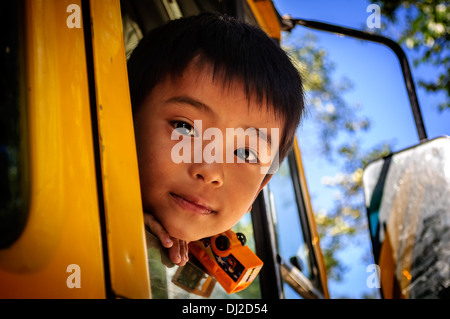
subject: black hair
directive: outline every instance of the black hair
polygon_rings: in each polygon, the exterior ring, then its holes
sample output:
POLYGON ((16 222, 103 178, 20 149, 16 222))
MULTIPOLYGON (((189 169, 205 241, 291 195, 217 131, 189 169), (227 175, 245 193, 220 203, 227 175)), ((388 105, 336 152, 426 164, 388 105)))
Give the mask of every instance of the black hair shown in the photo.
POLYGON ((281 128, 283 133, 280 140, 279 151, 280 163, 286 155, 291 145, 304 108, 302 81, 300 75, 286 54, 278 44, 257 27, 228 16, 214 13, 203 13, 199 15, 174 20, 149 32, 139 43, 128 60, 128 73, 132 106, 134 115, 146 97, 159 81, 163 80, 169 75, 175 76, 182 73, 192 60, 198 57, 212 65, 214 69, 214 74, 220 75, 225 85, 237 80, 244 84, 244 89, 248 99, 255 97, 259 103, 266 102, 267 106, 273 109, 275 115, 280 116, 284 120, 285 126, 281 128))

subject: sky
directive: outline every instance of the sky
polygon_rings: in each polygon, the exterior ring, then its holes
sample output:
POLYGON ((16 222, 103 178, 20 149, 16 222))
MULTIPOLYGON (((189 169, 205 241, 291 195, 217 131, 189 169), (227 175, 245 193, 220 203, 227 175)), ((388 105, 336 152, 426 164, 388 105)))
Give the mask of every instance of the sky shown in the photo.
MULTIPOLYGON (((412 146, 419 142, 400 66, 396 57, 387 47, 377 44, 339 37, 333 34, 311 30, 298 26, 291 32, 312 32, 317 36, 319 45, 327 50, 330 58, 335 64, 334 78, 339 79, 345 76, 353 82, 354 88, 344 96, 348 104, 361 103, 361 115, 368 116, 372 122, 371 131, 362 137, 364 147, 368 148, 384 141, 390 141, 396 151, 412 146)), ((292 17, 319 21, 356 29, 363 30, 367 19, 371 13, 366 11, 369 2, 362 0, 318 0, 314 1, 300 0, 274 0, 274 5, 281 15, 288 14, 292 17)), ((305 170, 314 210, 327 210, 334 204, 332 199, 336 194, 321 183, 323 176, 336 176, 338 169, 316 155, 313 146, 315 142, 309 138, 312 129, 306 121, 299 129, 297 134, 302 152, 305 170)), ((341 282, 328 281, 331 298, 347 297, 360 298, 373 292, 366 286, 366 280, 370 273, 366 271, 368 264, 367 253, 371 248, 368 238, 366 242, 351 245, 339 254, 348 269, 341 282)), ((402 45, 409 60, 427 133, 429 139, 444 135, 450 135, 450 110, 439 112, 437 107, 440 102, 446 99, 445 94, 430 94, 416 84, 419 79, 433 79, 436 73, 436 68, 425 66, 414 67, 412 61, 416 53, 402 45)), ((395 36, 396 29, 389 29, 389 34, 381 34, 390 37, 395 36)))

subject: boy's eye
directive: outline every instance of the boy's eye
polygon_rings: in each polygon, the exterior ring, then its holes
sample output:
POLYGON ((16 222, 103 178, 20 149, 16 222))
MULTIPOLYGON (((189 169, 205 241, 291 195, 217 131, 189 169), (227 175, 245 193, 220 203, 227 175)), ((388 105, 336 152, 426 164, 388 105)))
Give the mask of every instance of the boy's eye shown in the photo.
POLYGON ((188 136, 197 136, 197 135, 193 126, 188 123, 181 121, 172 121, 171 124, 175 129, 177 132, 183 135, 188 136))
POLYGON ((235 149, 234 153, 236 156, 240 158, 246 162, 252 163, 256 163, 258 162, 258 158, 256 154, 252 151, 248 149, 242 148, 240 148, 236 150, 235 149))

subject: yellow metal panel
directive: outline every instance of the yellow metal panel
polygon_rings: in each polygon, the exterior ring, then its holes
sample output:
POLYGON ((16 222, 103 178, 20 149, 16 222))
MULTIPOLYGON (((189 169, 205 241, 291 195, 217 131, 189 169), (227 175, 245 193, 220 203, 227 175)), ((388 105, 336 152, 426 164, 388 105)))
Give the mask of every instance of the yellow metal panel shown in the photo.
POLYGON ((83 29, 69 29, 66 24, 67 8, 70 3, 81 5, 79 1, 44 0, 25 0, 25 13, 27 96, 28 127, 29 135, 30 195, 29 217, 22 236, 9 248, 0 250, 0 297, 75 298, 105 298, 103 266, 91 126, 86 69, 83 29), (66 285, 69 274, 66 268, 71 264, 78 264, 81 288, 70 288, 66 285))
POLYGON ((325 298, 329 299, 329 294, 327 284, 327 280, 325 264, 320 246, 318 233, 313 212, 309 193, 305 175, 303 167, 301 153, 298 144, 297 138, 295 138, 294 143, 294 152, 296 160, 303 196, 312 239, 312 244, 317 261, 319 269, 319 273, 325 298))
POLYGON ((278 16, 271 0, 247 0, 247 2, 259 24, 262 30, 263 30, 271 37, 280 40, 281 38, 281 28, 278 16))
POLYGON ((123 38, 120 4, 118 0, 90 0, 95 78, 100 149, 104 195, 108 247, 112 290, 118 296, 130 298, 150 298, 150 289, 143 217, 133 123, 129 93, 125 52, 123 38))

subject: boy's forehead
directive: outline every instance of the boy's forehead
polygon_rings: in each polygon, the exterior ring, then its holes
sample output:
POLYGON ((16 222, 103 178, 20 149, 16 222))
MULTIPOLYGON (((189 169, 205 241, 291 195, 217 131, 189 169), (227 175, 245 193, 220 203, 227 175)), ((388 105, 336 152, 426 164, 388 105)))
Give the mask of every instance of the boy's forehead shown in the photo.
MULTIPOLYGON (((208 62, 202 62, 194 59, 182 72, 176 75, 172 75, 165 78, 170 82, 174 95, 183 91, 183 89, 197 88, 201 86, 202 90, 213 96, 216 96, 222 99, 245 100, 247 115, 252 115, 269 121, 278 123, 277 127, 284 127, 285 119, 281 112, 277 112, 277 108, 269 102, 265 96, 260 96, 255 92, 249 90, 241 78, 227 75, 226 70, 216 69, 212 63, 208 62)), ((235 114, 237 118, 240 114, 235 114)))

